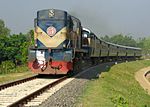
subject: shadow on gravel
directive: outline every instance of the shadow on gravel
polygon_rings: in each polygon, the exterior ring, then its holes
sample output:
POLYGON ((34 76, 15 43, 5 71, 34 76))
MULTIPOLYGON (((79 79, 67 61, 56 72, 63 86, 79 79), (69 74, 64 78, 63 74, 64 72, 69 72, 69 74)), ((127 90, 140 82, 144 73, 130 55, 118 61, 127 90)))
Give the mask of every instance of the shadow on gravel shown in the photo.
MULTIPOLYGON (((80 73, 82 74, 78 76, 75 78, 82 79, 89 79, 87 80, 97 79, 101 76, 98 76, 103 72, 109 72, 110 68, 114 65, 115 65, 115 62, 106 62, 108 63, 103 63, 95 66, 82 71, 84 73, 80 73)), ((121 63, 123 62, 119 62, 117 63, 121 63)))

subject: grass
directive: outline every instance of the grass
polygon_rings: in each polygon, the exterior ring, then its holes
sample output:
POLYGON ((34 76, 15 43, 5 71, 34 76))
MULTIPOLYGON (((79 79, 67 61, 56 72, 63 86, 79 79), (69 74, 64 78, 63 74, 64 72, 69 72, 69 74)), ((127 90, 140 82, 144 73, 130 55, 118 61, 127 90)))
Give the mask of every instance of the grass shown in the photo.
POLYGON ((150 107, 150 97, 147 93, 139 84, 135 79, 134 75, 135 73, 136 72, 142 68, 149 66, 150 66, 150 61, 142 60, 141 61, 137 61, 125 63, 123 63, 116 65, 113 66, 106 72, 101 73, 100 78, 89 82, 83 94, 79 99, 79 102, 77 103, 77 107, 150 107))
POLYGON ((20 79, 32 76, 34 74, 30 71, 29 71, 28 67, 24 65, 25 66, 22 66, 12 69, 13 72, 3 73, 0 74, 0 84, 12 81, 19 79, 20 79))

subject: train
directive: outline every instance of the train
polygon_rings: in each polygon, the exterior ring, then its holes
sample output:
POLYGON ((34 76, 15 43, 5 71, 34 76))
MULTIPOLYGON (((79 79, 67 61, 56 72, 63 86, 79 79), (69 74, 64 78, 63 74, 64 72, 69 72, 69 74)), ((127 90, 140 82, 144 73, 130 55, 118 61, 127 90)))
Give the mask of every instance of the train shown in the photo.
POLYGON ((90 30, 86 28, 82 27, 81 23, 79 19, 71 15, 65 11, 56 9, 44 9, 46 10, 41 10, 37 11, 37 16, 34 20, 34 46, 29 47, 28 62, 28 66, 31 70, 33 73, 40 74, 68 74, 68 73, 80 70, 82 67, 89 63, 93 64, 97 64, 101 62, 108 61, 126 60, 131 59, 139 59, 141 56, 141 48, 132 47, 119 45, 104 41, 100 39, 90 30))

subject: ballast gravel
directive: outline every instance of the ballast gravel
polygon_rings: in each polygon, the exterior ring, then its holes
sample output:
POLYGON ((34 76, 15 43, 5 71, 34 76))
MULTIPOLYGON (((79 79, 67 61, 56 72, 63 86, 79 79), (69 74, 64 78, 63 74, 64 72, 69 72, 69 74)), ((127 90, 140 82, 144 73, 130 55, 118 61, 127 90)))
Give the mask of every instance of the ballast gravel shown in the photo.
POLYGON ((94 67, 88 68, 85 72, 80 75, 76 77, 75 78, 75 79, 66 85, 54 94, 51 96, 44 102, 39 106, 37 107, 72 107, 76 106, 76 102, 78 101, 79 95, 80 97, 83 91, 84 91, 85 87, 88 82, 89 81, 93 79, 99 78, 99 74, 103 71, 104 71, 114 64, 113 62, 109 63, 106 63, 98 65, 94 67), (99 70, 96 69, 98 68, 99 70))

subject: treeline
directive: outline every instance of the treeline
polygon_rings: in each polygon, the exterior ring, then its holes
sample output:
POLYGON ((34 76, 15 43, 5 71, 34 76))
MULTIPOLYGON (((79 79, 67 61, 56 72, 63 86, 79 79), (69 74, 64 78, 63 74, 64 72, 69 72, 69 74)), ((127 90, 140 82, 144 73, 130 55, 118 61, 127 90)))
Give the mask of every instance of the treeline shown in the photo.
POLYGON ((9 71, 10 69, 12 73, 13 72, 15 71, 12 71, 12 69, 17 67, 18 65, 22 65, 26 63, 27 61, 28 47, 33 44, 33 32, 32 30, 30 31, 26 34, 21 34, 23 33, 17 34, 12 34, 11 36, 10 32, 10 28, 9 30, 5 25, 4 21, 2 20, 0 20, 0 73, 2 73, 11 72, 9 71))

